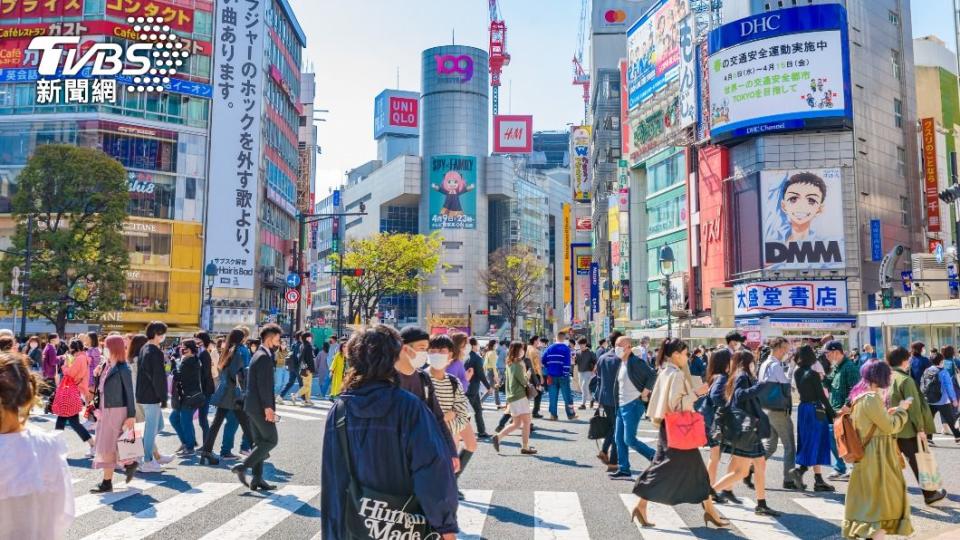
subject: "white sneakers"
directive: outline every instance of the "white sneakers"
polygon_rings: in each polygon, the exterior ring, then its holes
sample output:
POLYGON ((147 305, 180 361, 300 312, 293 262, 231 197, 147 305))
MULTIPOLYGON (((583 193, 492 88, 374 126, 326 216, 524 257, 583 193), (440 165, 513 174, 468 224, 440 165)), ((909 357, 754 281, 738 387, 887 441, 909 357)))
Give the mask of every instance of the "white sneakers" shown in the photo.
POLYGON ((160 465, 165 465, 170 463, 174 460, 174 456, 170 456, 162 455, 161 453, 160 457, 155 459, 155 463, 156 462, 160 465))
POLYGON ((154 460, 145 463, 139 467, 139 471, 143 473, 159 473, 163 471, 162 466, 158 462, 154 460))
POLYGON ((88 458, 92 459, 95 457, 96 453, 95 446, 90 444, 84 458, 88 458))

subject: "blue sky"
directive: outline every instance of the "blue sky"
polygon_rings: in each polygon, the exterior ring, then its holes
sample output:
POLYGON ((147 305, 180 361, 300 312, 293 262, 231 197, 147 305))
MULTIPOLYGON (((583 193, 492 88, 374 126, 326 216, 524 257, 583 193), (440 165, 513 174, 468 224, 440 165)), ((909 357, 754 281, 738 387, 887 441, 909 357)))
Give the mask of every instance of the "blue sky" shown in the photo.
MULTIPOLYGON (((373 99, 383 88, 395 88, 399 68, 401 89, 420 90, 419 62, 422 49, 450 42, 454 31, 457 43, 488 48, 488 13, 486 0, 290 0, 307 36, 308 46, 305 57, 317 75, 317 109, 330 109, 326 122, 319 123, 319 143, 323 149, 317 165, 318 198, 325 196, 329 187, 338 184, 345 171, 376 157, 376 146, 372 138, 373 99)), ((507 45, 513 60, 505 69, 501 91, 501 112, 533 115, 536 130, 565 129, 567 123, 580 121, 583 106, 580 89, 571 85, 571 61, 576 45, 580 0, 500 0, 501 12, 508 26, 507 45)), ((913 36, 936 34, 954 50, 952 0, 913 0, 913 36)))

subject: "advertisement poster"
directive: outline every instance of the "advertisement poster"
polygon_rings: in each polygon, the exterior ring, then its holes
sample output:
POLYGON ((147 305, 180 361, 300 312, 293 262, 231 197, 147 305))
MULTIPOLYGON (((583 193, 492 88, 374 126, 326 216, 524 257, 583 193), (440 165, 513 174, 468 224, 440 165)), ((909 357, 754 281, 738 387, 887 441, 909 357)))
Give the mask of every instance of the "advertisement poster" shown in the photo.
POLYGON ((253 290, 255 278, 260 167, 262 122, 263 76, 257 69, 245 69, 245 65, 251 61, 259 65, 263 64, 265 40, 269 39, 263 25, 253 25, 249 31, 243 21, 262 21, 267 15, 262 3, 257 10, 245 3, 233 5, 217 4, 216 21, 236 21, 233 25, 225 22, 218 27, 219 36, 229 36, 215 52, 212 84, 219 90, 212 95, 209 171, 211 196, 208 200, 208 215, 217 216, 221 226, 209 228, 206 235, 206 259, 219 267, 215 287, 253 290), (222 75, 233 73, 233 84, 223 84, 222 75), (236 10, 236 18, 223 15, 226 10, 236 10), (242 93, 241 88, 252 89, 242 93))
POLYGON ((822 169, 779 171, 762 171, 760 178, 763 250, 765 268, 774 270, 789 269, 838 269, 844 267, 844 252, 845 240, 843 224, 842 189, 841 170, 837 168, 822 169))
POLYGON ((846 12, 839 3, 798 7, 768 12, 726 24, 711 33, 709 43, 709 60, 710 128, 713 139, 735 137, 802 128, 810 124, 822 126, 842 125, 852 117, 846 27, 846 12))
POLYGON ((798 315, 847 314, 847 283, 842 280, 802 280, 798 281, 768 281, 738 284, 734 288, 734 316, 747 316, 761 314, 798 315))
POLYGON ((689 2, 685 0, 660 0, 627 31, 629 108, 637 107, 670 82, 677 78, 680 58, 680 49, 679 22, 689 14, 689 2))
POLYGON ((592 126, 575 126, 571 128, 571 152, 574 196, 574 200, 580 202, 590 202, 590 164, 589 149, 591 137, 592 126))
POLYGON ((429 201, 430 219, 430 229, 476 229, 476 158, 472 156, 450 155, 431 156, 429 163, 430 193, 429 201))
POLYGON ((939 188, 935 122, 933 118, 922 118, 921 123, 921 146, 924 181, 924 201, 927 218, 927 232, 932 233, 937 233, 941 231, 940 208, 940 202, 938 196, 938 188, 939 188))

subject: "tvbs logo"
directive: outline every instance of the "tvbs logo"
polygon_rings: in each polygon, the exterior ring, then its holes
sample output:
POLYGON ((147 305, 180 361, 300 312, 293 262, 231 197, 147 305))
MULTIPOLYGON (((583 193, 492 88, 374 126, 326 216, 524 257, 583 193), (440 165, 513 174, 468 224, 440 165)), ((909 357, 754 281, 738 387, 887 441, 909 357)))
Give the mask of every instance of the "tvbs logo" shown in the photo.
POLYGON ((115 43, 101 43, 78 36, 44 36, 33 38, 27 49, 39 52, 37 67, 37 103, 60 103, 60 86, 66 91, 67 102, 96 103, 102 95, 86 96, 90 101, 84 99, 89 79, 93 79, 93 88, 100 94, 106 93, 111 98, 105 101, 115 102, 117 80, 126 85, 127 92, 161 92, 190 54, 162 18, 146 17, 129 17, 127 21, 138 35, 138 41, 126 46, 115 43))
POLYGON ((467 55, 435 55, 436 65, 436 71, 438 75, 448 76, 453 75, 460 75, 460 82, 463 83, 469 82, 472 78, 474 73, 474 65, 473 58, 467 55))

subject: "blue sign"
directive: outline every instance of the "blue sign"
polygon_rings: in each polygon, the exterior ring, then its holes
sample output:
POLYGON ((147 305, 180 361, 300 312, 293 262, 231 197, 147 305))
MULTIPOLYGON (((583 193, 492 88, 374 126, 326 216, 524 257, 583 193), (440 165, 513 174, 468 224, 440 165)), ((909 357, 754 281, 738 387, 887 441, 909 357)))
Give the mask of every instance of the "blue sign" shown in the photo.
POLYGON ((958 276, 958 272, 957 263, 949 263, 947 266, 947 274, 951 297, 955 297, 960 295, 960 276, 958 276))
POLYGON ((278 313, 278 308, 274 307, 271 307, 269 311, 271 317, 272 316, 276 316, 278 313))
POLYGON ((592 262, 590 268, 590 293, 591 313, 599 313, 600 309, 599 298, 599 263, 595 262, 592 262))
POLYGON ((901 276, 903 291, 906 293, 910 293, 912 289, 912 285, 913 275, 912 271, 902 271, 901 276))
POLYGON ((334 190, 332 195, 332 199, 333 207, 338 209, 341 205, 341 194, 340 190, 334 190))
MULTIPOLYGON (((212 98, 213 90, 212 85, 203 83, 189 81, 177 78, 170 78, 169 82, 162 85, 165 91, 208 99, 212 98)), ((36 82, 40 77, 36 68, 1 68, 0 73, 0 84, 7 83, 36 82)), ((44 76, 43 79, 66 78, 80 78, 87 79, 92 78, 92 67, 83 67, 76 75, 70 76, 59 75, 52 77, 44 76)), ((125 85, 134 85, 132 77, 124 75, 117 75, 114 77, 118 83, 125 85)))
POLYGON ((301 283, 301 278, 299 274, 295 273, 289 273, 286 278, 286 283, 289 288, 294 289, 298 287, 301 283))
POLYGON ((881 227, 881 223, 879 219, 874 219, 870 221, 871 239, 871 246, 872 262, 879 262, 883 260, 881 227))

